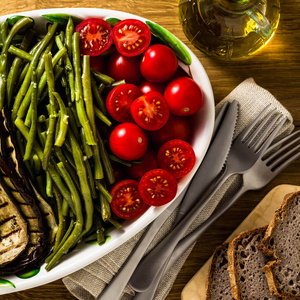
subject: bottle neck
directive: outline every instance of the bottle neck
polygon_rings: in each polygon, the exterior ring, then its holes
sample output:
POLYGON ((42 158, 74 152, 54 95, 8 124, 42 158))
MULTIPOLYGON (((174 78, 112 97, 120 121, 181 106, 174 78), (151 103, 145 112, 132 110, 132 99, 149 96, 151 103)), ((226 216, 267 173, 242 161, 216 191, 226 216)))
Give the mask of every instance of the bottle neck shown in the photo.
POLYGON ((227 12, 232 13, 242 13, 252 8, 259 0, 214 0, 216 5, 221 9, 227 12))

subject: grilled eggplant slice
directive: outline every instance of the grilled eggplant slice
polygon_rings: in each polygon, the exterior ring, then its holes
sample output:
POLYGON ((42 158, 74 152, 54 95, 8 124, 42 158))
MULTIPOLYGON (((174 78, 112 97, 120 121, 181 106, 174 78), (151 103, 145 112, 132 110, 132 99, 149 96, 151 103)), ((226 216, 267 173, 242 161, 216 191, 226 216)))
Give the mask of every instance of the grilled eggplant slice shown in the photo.
POLYGON ((5 184, 1 177, 0 180, 0 268, 12 262, 18 258, 26 249, 29 241, 28 228, 27 223, 22 214, 18 206, 15 202, 8 188, 5 184))

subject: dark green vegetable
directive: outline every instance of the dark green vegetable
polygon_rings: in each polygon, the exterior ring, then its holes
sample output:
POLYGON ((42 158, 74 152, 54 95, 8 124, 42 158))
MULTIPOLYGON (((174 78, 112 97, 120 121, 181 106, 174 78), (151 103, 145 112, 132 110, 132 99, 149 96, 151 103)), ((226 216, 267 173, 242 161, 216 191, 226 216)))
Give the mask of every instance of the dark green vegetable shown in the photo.
MULTIPOLYGON (((14 15, 12 16, 7 18, 6 21, 10 27, 12 27, 19 21, 23 18, 25 17, 21 15, 14 15)), ((31 17, 30 19, 32 20, 32 23, 34 23, 34 21, 31 17)))
POLYGON ((171 33, 170 32, 159 25, 155 23, 149 21, 145 21, 148 26, 151 32, 160 39, 165 44, 171 48, 179 59, 183 62, 188 65, 191 65, 192 61, 191 55, 190 54, 183 44, 171 33))
POLYGON ((49 21, 54 23, 54 22, 64 26, 66 26, 70 17, 71 17, 75 24, 76 22, 77 24, 83 21, 82 19, 74 16, 72 16, 68 14, 61 13, 57 13, 55 14, 48 14, 42 15, 43 17, 49 21))
POLYGON ((114 26, 121 21, 120 19, 116 18, 112 18, 114 17, 106 19, 107 22, 113 27, 114 26))

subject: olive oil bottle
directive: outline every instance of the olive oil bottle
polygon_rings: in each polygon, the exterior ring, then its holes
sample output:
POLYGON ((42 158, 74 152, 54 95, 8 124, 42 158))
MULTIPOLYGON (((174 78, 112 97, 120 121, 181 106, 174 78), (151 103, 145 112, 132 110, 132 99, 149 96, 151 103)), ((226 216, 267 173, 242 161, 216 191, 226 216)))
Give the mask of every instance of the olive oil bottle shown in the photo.
POLYGON ((234 60, 248 57, 264 47, 270 40, 277 29, 280 17, 280 5, 279 0, 179 0, 179 19, 185 34, 194 46, 203 52, 210 56, 225 60, 234 60))

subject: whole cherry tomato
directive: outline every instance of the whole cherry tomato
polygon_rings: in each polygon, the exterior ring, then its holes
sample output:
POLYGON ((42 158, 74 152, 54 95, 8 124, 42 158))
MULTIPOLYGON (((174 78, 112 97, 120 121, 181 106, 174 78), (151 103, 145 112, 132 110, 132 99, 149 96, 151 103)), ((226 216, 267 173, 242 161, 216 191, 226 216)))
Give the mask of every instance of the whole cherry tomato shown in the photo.
POLYGON ((145 52, 140 66, 142 75, 149 81, 154 82, 164 82, 170 80, 176 72, 178 65, 178 60, 174 52, 168 47, 160 44, 156 44, 149 47, 145 52))
POLYGON ((166 171, 161 169, 154 169, 147 172, 141 179, 138 186, 139 192, 144 202, 150 205, 156 206, 160 206, 165 204, 171 201, 175 196, 177 192, 177 188, 178 186, 177 181, 173 175, 166 171))
POLYGON ((159 167, 167 171, 177 178, 181 178, 187 174, 191 171, 195 164, 196 159, 194 151, 190 144, 182 140, 175 139, 167 142, 159 149, 157 156, 158 163, 159 167))
POLYGON ((147 80, 143 80, 139 85, 139 87, 141 90, 143 94, 147 93, 151 91, 156 91, 163 95, 164 94, 165 86, 166 88, 166 83, 157 83, 151 82, 147 80))
POLYGON ((110 205, 112 210, 118 217, 126 219, 130 219, 139 216, 145 212, 149 207, 142 199, 138 191, 138 182, 134 180, 125 179, 115 184, 111 191, 112 199, 110 205))
POLYGON ((142 57, 140 56, 128 57, 121 55, 118 52, 111 56, 108 62, 108 66, 107 69, 108 75, 115 79, 116 81, 123 80, 123 79, 128 83, 137 84, 141 82, 143 78, 143 77, 140 70, 140 64, 142 57))
POLYGON ((104 57, 100 55, 96 56, 91 56, 90 59, 90 67, 96 70, 101 73, 105 74, 107 72, 106 69, 107 69, 106 62, 104 57))
POLYGON ((149 92, 145 94, 134 100, 131 106, 131 113, 134 120, 139 126, 147 130, 156 130, 162 127, 167 121, 169 117, 169 109, 167 104, 164 98, 159 92, 153 91, 154 92, 149 92))
POLYGON ((148 139, 145 133, 140 127, 133 123, 126 122, 120 124, 114 128, 109 137, 109 142, 110 148, 114 155, 124 160, 130 161, 139 159, 142 155, 146 152, 148 144, 148 139))
POLYGON ((189 137, 190 133, 190 124, 186 117, 182 117, 178 116, 170 115, 169 119, 165 125, 161 128, 155 131, 150 131, 150 135, 152 142, 159 146, 161 146, 166 142, 173 139, 179 139, 187 141, 189 137))
POLYGON ((164 96, 167 102, 171 112, 175 115, 180 116, 186 116, 191 115, 197 112, 202 107, 203 101, 203 93, 201 89, 198 85, 193 79, 186 77, 179 77, 170 81, 165 89, 164 96))
POLYGON ((139 20, 135 19, 126 19, 119 22, 113 27, 112 35, 118 52, 125 56, 135 56, 140 54, 144 52, 148 47, 151 41, 151 33, 149 27, 143 22, 139 20))
POLYGON ((108 22, 102 19, 96 18, 90 18, 85 20, 78 24, 75 28, 75 32, 79 32, 80 38, 80 50, 81 54, 86 55, 95 56, 99 55, 104 52, 109 48, 113 41, 112 34, 112 29, 108 22))
POLYGON ((109 93, 106 99, 106 105, 108 113, 118 122, 124 122, 133 121, 131 114, 130 108, 133 101, 137 98, 141 96, 142 94, 141 90, 136 86, 132 84, 121 84, 112 89, 109 93))
POLYGON ((152 149, 148 149, 144 155, 140 158, 141 162, 139 163, 132 164, 130 167, 126 167, 126 171, 128 175, 131 179, 134 179, 139 181, 146 172, 152 169, 154 169, 158 168, 157 159, 157 152, 152 149))

